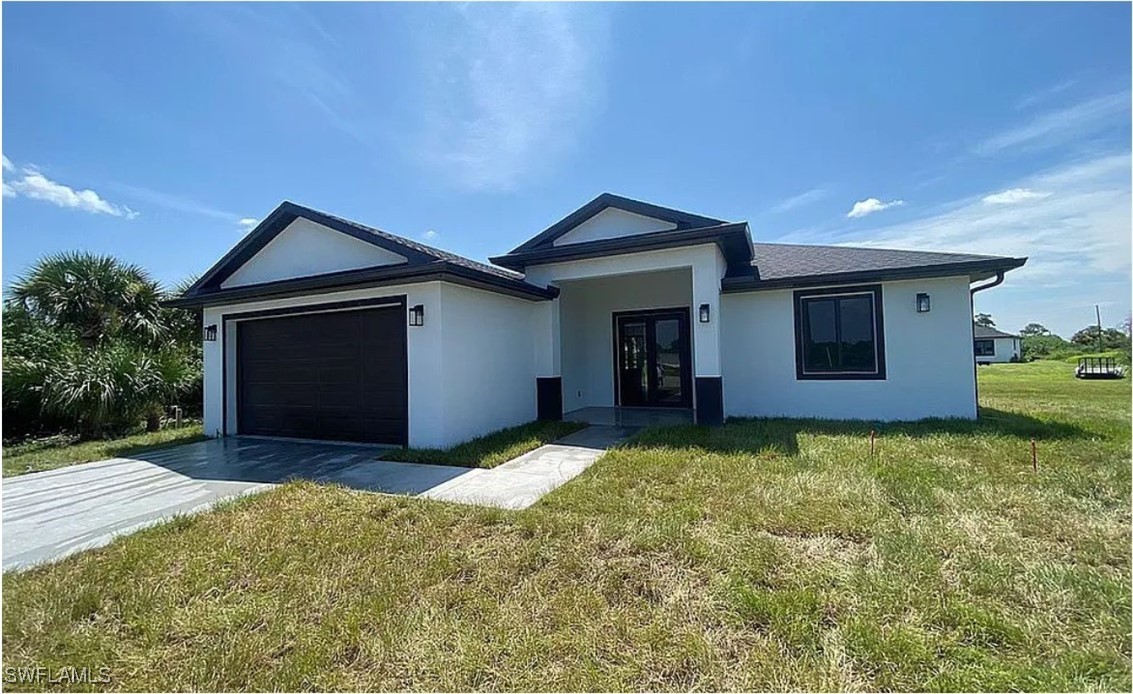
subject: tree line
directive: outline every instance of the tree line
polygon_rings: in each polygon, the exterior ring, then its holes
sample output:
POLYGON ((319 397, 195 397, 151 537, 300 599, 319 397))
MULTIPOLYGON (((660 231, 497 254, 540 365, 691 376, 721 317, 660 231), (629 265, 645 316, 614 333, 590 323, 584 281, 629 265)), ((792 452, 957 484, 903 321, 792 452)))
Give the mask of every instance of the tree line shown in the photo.
MULTIPOLYGON (((1131 332, 1131 321, 1128 316, 1120 326, 1106 328, 1093 324, 1076 331, 1068 340, 1054 333, 1038 322, 1030 322, 1018 332, 1022 343, 1022 358, 1026 361, 1041 359, 1065 359, 1080 355, 1092 354, 1102 352, 1116 352, 1128 364, 1130 360, 1131 332)), ((994 320, 989 313, 977 313, 974 317, 974 324, 990 328, 996 328, 994 320)))
POLYGON ((157 430, 171 405, 181 405, 189 415, 200 413, 202 384, 202 351, 199 313, 162 306, 162 301, 180 293, 188 282, 166 289, 140 267, 109 256, 80 252, 70 252, 44 257, 11 284, 3 303, 3 438, 7 442, 33 436, 69 433, 85 438, 102 438, 144 429, 157 430))

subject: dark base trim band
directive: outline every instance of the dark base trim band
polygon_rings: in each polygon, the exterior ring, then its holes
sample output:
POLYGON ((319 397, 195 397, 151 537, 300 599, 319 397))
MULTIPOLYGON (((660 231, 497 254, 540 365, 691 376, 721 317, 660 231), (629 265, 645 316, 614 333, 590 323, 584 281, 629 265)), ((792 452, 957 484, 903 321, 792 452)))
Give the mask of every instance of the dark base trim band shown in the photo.
POLYGON ((717 376, 711 377, 703 377, 697 376, 695 380, 696 408, 695 412, 697 424, 715 426, 722 425, 724 421, 724 415, 722 395, 722 377, 717 376))
POLYGON ((537 419, 543 421, 559 421, 563 419, 562 396, 562 377, 537 377, 537 419))

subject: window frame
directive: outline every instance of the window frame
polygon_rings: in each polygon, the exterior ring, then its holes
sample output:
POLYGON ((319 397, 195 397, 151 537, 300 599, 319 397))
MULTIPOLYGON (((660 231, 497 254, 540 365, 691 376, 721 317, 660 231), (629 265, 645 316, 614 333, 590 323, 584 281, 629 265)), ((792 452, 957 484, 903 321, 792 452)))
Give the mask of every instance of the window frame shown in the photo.
POLYGON ((992 357, 996 356, 996 349, 995 344, 996 340, 993 338, 979 338, 974 340, 974 348, 975 356, 982 357, 992 357), (978 346, 981 343, 988 343, 992 346, 989 352, 980 352, 978 346))
MULTIPOLYGON (((865 285, 801 290, 795 290, 793 300, 794 309, 796 380, 887 380, 885 346, 882 284, 865 285), (803 317, 810 314, 804 310, 804 305, 808 299, 827 299, 851 296, 867 296, 871 299, 873 318, 873 331, 876 369, 872 371, 806 371, 805 363, 806 322, 803 317)), ((836 315, 840 316, 840 308, 836 308, 836 315)))

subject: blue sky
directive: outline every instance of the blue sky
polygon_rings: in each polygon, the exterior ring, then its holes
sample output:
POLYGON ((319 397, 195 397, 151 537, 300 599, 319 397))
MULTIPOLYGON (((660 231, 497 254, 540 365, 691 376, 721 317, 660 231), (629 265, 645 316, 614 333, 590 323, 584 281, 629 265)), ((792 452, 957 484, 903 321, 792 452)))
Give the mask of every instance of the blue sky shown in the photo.
POLYGON ((1036 320, 1067 336, 1093 319, 1093 305, 1100 302, 1106 324, 1118 324, 1130 311, 1130 8, 1128 4, 870 5, 818 4, 435 5, 3 4, 3 269, 5 285, 43 254, 76 248, 111 253, 144 266, 165 283, 202 272, 280 201, 287 198, 479 259, 510 249, 604 190, 722 218, 749 221, 756 240, 885 246, 1031 256, 1000 288, 977 295, 977 310, 990 312, 1008 330, 1036 320))

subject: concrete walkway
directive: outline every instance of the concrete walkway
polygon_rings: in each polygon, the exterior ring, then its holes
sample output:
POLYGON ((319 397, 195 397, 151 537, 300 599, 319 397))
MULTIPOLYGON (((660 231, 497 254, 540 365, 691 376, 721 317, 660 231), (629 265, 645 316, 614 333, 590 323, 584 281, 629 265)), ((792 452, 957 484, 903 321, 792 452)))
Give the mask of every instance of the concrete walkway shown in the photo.
POLYGON ((535 503, 539 498, 577 476, 595 462, 612 446, 625 440, 639 429, 609 426, 590 426, 555 442, 541 447, 492 469, 473 469, 422 494, 426 497, 441 500, 511 509, 523 509, 535 503))
POLYGON ((585 470, 610 447, 638 431, 634 428, 592 426, 491 469, 412 464, 375 460, 380 451, 374 447, 238 437, 214 440, 156 450, 133 459, 118 458, 5 479, 2 484, 3 570, 24 568, 109 543, 113 539, 175 516, 201 512, 221 501, 267 490, 287 480, 299 478, 385 493, 415 495, 438 500, 522 510, 585 470))

